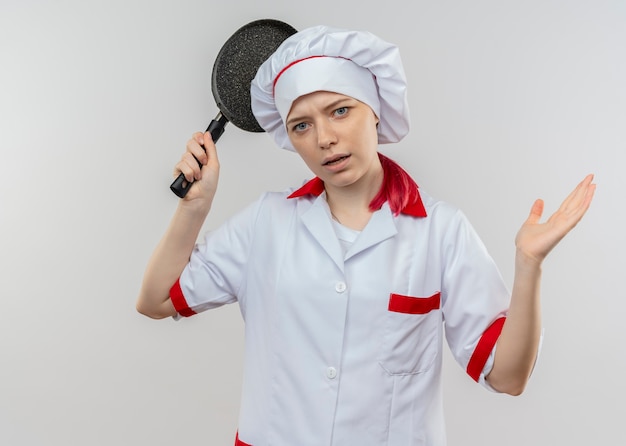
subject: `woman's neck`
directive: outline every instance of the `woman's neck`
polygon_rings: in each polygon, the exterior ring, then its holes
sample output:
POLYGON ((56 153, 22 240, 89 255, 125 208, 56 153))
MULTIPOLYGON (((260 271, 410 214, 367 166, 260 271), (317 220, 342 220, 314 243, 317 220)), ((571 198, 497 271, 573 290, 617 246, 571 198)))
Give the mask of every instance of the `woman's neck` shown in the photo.
POLYGON ((384 174, 382 168, 378 162, 378 169, 374 169, 355 183, 349 186, 339 187, 326 187, 326 198, 332 215, 337 221, 345 226, 358 230, 362 230, 367 224, 371 216, 372 212, 369 205, 380 189, 382 184, 384 174))

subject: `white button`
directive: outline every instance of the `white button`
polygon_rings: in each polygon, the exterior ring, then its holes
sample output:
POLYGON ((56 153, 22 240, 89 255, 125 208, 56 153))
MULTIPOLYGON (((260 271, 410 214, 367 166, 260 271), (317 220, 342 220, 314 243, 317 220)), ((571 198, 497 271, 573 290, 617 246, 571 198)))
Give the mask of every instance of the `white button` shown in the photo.
POLYGON ((333 367, 328 367, 326 373, 327 378, 332 379, 333 379, 337 376, 337 372, 335 368, 333 367))
POLYGON ((335 288, 336 292, 341 293, 343 293, 346 289, 347 287, 345 283, 343 282, 337 282, 335 286, 335 288))

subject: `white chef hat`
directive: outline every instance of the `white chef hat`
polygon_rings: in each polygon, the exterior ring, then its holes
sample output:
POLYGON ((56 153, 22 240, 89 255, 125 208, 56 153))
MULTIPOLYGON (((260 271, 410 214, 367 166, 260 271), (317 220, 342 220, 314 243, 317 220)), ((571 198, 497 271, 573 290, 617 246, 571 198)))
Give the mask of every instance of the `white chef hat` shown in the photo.
POLYGON ((251 109, 261 127, 271 135, 279 146, 285 149, 294 150, 287 134, 284 122, 294 100, 303 95, 318 91, 329 91, 347 95, 368 104, 379 118, 378 131, 378 142, 382 144, 398 142, 409 132, 409 115, 405 76, 398 48, 368 32, 344 30, 325 26, 315 26, 301 31, 287 38, 279 47, 259 68, 251 84, 251 109))

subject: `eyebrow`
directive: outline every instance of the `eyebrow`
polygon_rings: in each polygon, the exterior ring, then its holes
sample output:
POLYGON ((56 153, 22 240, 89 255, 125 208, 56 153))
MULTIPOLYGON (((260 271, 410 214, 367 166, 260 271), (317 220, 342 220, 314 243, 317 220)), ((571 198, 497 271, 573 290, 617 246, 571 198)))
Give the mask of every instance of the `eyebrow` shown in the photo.
MULTIPOLYGON (((356 99, 349 97, 342 97, 330 103, 324 107, 324 110, 332 109, 336 107, 342 103, 351 101, 356 99)), ((297 115, 288 119, 285 124, 287 126, 291 126, 295 122, 301 121, 306 118, 306 115, 297 115)))

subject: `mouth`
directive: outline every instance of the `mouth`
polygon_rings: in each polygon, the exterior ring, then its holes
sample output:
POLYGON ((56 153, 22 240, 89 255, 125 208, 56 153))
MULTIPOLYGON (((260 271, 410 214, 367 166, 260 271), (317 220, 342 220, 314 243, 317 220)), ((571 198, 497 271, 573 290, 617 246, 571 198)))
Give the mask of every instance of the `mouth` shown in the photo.
POLYGON ((330 166, 338 164, 351 156, 349 155, 338 155, 330 158, 322 163, 323 166, 330 166))

